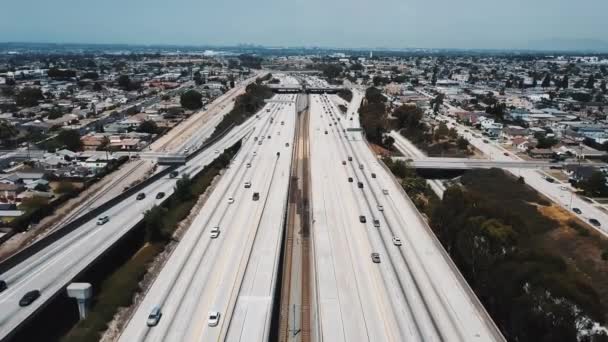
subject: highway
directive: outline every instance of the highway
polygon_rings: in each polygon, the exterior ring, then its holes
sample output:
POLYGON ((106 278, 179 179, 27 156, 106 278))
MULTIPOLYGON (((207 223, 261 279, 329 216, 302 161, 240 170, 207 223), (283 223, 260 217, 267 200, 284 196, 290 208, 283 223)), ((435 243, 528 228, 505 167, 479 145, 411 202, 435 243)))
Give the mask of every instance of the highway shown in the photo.
POLYGON ((295 95, 278 95, 277 99, 288 97, 291 103, 269 104, 271 111, 262 110, 253 132, 247 136, 241 149, 180 242, 128 323, 119 340, 127 342, 148 341, 268 341, 275 289, 277 285, 278 267, 290 172, 296 118, 295 105, 295 95), (154 306, 161 306, 162 317, 156 327, 148 327, 145 322, 154 306), (207 325, 209 311, 217 311, 221 314, 219 324, 213 327, 207 325), (215 240, 210 237, 210 229, 219 226, 220 234, 215 240), (259 191, 259 200, 253 201, 252 194, 259 191), (251 182, 250 189, 243 186, 247 182, 251 182), (235 203, 229 204, 229 198, 233 198, 235 203))
MULTIPOLYGON (((75 277, 87 267, 141 220, 145 211, 165 199, 155 199, 156 193, 165 192, 165 198, 172 194, 176 179, 165 177, 147 186, 143 191, 146 195, 145 199, 137 200, 134 195, 113 207, 103 214, 110 216, 110 221, 102 226, 98 226, 95 219, 90 221, 3 274, 0 279, 5 280, 9 288, 0 295, 0 340, 8 335, 47 301, 60 291, 75 277), (41 297, 29 306, 24 308, 19 307, 18 301, 25 293, 36 289, 41 291, 41 297)), ((194 174, 212 161, 221 152, 254 131, 256 127, 260 130, 258 120, 252 118, 240 126, 233 128, 231 132, 200 154, 178 169, 180 174, 194 174)), ((269 109, 275 110, 281 106, 278 104, 268 104, 269 109)), ((276 97, 287 97, 291 95, 279 95, 276 97)))
POLYGON ((312 222, 314 292, 313 315, 313 340, 326 341, 503 341, 504 339, 411 201, 386 168, 377 160, 360 132, 345 130, 359 127, 358 117, 354 113, 358 104, 352 105, 344 116, 326 96, 313 95, 310 111, 312 222), (373 263, 371 253, 379 253, 380 263, 373 263), (393 245, 394 236, 401 240, 402 246, 393 245), (361 222, 360 216, 365 216, 365 223, 361 222))

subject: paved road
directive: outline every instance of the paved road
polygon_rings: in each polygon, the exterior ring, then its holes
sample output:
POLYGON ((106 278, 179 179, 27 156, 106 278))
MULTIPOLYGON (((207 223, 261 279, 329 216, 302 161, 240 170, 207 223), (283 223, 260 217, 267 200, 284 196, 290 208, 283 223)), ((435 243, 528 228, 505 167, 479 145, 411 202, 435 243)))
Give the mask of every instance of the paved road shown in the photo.
POLYGON ((412 203, 392 176, 374 156, 359 132, 344 132, 346 128, 359 126, 356 116, 350 121, 353 112, 350 108, 343 117, 326 97, 314 95, 311 104, 311 160, 314 268, 316 297, 314 315, 316 340, 339 341, 497 341, 504 340, 412 203), (370 256, 374 252, 380 254, 381 264, 373 263, 370 256), (393 245, 393 237, 399 237, 404 244, 400 247, 393 245), (373 219, 378 219, 380 228, 373 227, 373 219), (361 223, 359 216, 365 216, 367 223, 361 223), (363 190, 357 187, 358 182, 362 182, 363 190))
MULTIPOLYGON (((546 180, 547 175, 541 171, 535 170, 516 168, 506 168, 505 170, 518 177, 520 176, 524 178, 526 183, 531 186, 539 192, 549 198, 586 222, 593 217, 601 223, 599 227, 588 225, 608 236, 608 213, 600 207, 596 206, 595 202, 585 200, 573 193, 575 190, 569 184, 558 181, 551 183, 546 180), (581 210, 582 214, 577 214, 571 211, 572 208, 577 208, 581 210)), ((521 158, 508 152, 508 156, 503 154, 508 151, 498 144, 492 141, 484 142, 484 138, 477 138, 471 132, 471 128, 457 123, 454 119, 444 116, 441 117, 454 125, 460 135, 464 136, 474 146, 488 157, 489 160, 501 162, 523 161, 521 158)))
MULTIPOLYGON (((140 221, 145 211, 161 201, 154 198, 158 192, 165 192, 165 198, 172 194, 176 179, 165 177, 147 187, 144 191, 147 195, 144 200, 138 201, 134 195, 107 211, 111 221, 102 226, 97 226, 96 221, 92 220, 3 274, 0 278, 7 282, 8 288, 0 297, 0 339, 6 336, 39 308, 46 301, 63 288, 78 274, 140 221), (41 290, 41 297, 28 307, 22 309, 18 305, 19 299, 27 292, 35 289, 41 290)), ((233 129, 230 133, 179 169, 180 174, 188 173, 193 174, 208 164, 222 151, 252 132, 256 127, 260 129, 258 120, 252 119, 233 129)))
POLYGON ((408 161, 411 167, 417 168, 440 169, 461 169, 484 168, 510 168, 531 169, 548 168, 552 166, 562 166, 562 164, 552 163, 548 161, 508 160, 492 160, 465 158, 429 157, 421 158, 399 157, 393 157, 392 160, 399 160, 408 161))
POLYGON ((277 285, 278 265, 284 217, 287 203, 287 196, 295 123, 295 95, 276 95, 282 99, 291 99, 291 103, 270 103, 261 111, 252 134, 244 141, 244 145, 171 256, 134 314, 120 337, 120 341, 268 341, 274 289, 277 285), (155 305, 161 305, 163 315, 158 325, 152 328, 146 326, 146 319, 155 305), (211 310, 221 312, 220 324, 214 328, 207 325, 208 314, 211 310), (220 226, 220 236, 216 239, 211 239, 209 233, 213 226, 220 226), (252 195, 255 191, 260 193, 259 201, 252 201, 252 195), (251 182, 251 188, 244 188, 244 182, 251 182), (228 204, 229 197, 234 198, 234 203, 228 204))

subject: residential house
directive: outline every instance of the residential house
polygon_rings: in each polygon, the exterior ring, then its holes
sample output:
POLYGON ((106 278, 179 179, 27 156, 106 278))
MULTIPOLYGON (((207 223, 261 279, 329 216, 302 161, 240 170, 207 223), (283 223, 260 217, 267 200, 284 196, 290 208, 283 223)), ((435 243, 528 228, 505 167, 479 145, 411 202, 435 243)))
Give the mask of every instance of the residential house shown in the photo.
POLYGON ((585 165, 572 164, 570 165, 565 165, 563 170, 568 176, 570 180, 578 182, 587 180, 595 172, 600 170, 596 167, 585 165))
POLYGON ((513 147, 514 147, 519 151, 524 152, 528 150, 531 145, 529 139, 526 137, 516 137, 511 139, 511 143, 513 147))
POLYGON ((554 151, 550 149, 544 149, 532 148, 528 153, 531 157, 535 158, 548 159, 553 157, 554 153, 554 151))
POLYGON ((527 136, 528 132, 529 131, 525 128, 520 126, 513 125, 509 125, 505 127, 504 127, 502 132, 502 136, 507 139, 511 139, 516 137, 520 137, 527 136))
POLYGON ((24 191, 24 186, 19 184, 10 184, 0 183, 0 202, 9 203, 14 203, 17 199, 18 195, 24 191))

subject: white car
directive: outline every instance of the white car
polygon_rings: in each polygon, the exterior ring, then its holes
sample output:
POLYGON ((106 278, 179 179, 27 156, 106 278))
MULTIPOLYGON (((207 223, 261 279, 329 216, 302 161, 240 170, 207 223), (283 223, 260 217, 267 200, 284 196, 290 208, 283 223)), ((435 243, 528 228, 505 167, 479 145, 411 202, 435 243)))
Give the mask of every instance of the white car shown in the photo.
POLYGON ((234 198, 230 197, 228 200, 229 205, 230 204, 234 203, 234 198))
POLYGON ((248 162, 246 165, 247 168, 250 168, 251 166, 250 162, 249 164, 248 162))
POLYGON ((211 327, 217 326, 219 322, 220 318, 220 313, 218 312, 212 311, 214 312, 209 312, 208 321, 208 325, 211 327))
POLYGON ((245 188, 251 188, 251 182, 245 182, 244 187, 245 188))
POLYGON ((382 205, 378 204, 377 208, 378 208, 379 211, 383 211, 384 209, 382 205))
POLYGON ((152 310, 148 317, 147 321, 147 325, 150 327, 156 326, 161 318, 162 314, 160 307, 161 306, 155 306, 152 310))
POLYGON ((397 237, 393 237, 392 240, 394 245, 397 246, 401 246, 402 244, 402 243, 401 239, 397 237))
POLYGON ((220 233, 219 226, 216 226, 211 229, 210 234, 211 238, 216 238, 218 237, 220 233))
POLYGON ((109 217, 107 216, 101 216, 103 217, 99 217, 97 221, 97 225, 103 225, 108 222, 109 222, 109 217))
POLYGON ((384 195, 388 195, 388 190, 387 189, 383 189, 382 191, 384 195))
POLYGON ((257 154, 257 153, 255 150, 253 153, 253 156, 256 156, 257 154))

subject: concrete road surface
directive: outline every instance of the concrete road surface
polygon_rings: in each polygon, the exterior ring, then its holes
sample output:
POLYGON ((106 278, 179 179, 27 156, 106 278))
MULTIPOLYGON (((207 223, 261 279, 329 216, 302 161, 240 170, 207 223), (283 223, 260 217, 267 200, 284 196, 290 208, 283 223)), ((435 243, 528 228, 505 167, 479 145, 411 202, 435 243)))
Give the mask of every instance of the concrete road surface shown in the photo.
POLYGON ((253 133, 248 136, 239 152, 173 253, 134 314, 120 337, 120 341, 268 341, 274 290, 277 285, 278 266, 283 224, 286 206, 295 123, 295 95, 277 95, 289 99, 292 103, 270 104, 261 111, 253 133), (157 305, 161 307, 163 314, 158 326, 148 328, 146 321, 151 309, 157 305), (221 314, 218 326, 210 327, 207 323, 209 311, 217 311, 221 314), (210 230, 217 225, 220 235, 214 239, 210 237, 210 230), (253 201, 253 192, 259 192, 259 200, 253 201), (251 183, 251 188, 245 188, 246 181, 251 183), (235 203, 228 203, 231 197, 235 203))
POLYGON ((315 340, 331 341, 500 341, 504 339, 457 270, 412 203, 392 176, 375 157, 359 132, 345 131, 358 126, 358 121, 350 110, 343 116, 325 96, 314 95, 311 104, 311 119, 310 123, 314 269, 315 279, 315 340), (380 263, 372 262, 371 253, 379 253, 380 263), (402 246, 396 246, 392 238, 400 239, 402 246), (365 216, 365 223, 360 222, 360 216, 365 216))

